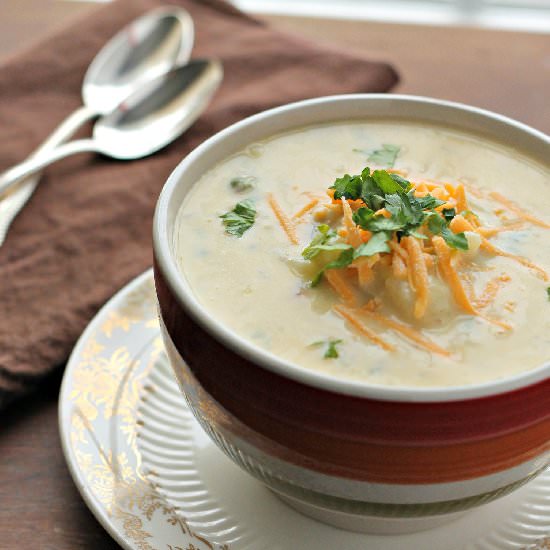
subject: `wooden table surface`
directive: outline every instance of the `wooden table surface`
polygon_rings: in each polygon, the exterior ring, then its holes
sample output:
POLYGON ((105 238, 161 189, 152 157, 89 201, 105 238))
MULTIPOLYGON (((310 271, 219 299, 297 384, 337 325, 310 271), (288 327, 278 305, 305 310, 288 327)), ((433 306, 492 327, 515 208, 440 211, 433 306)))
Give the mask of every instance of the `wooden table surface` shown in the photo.
MULTIPOLYGON (((389 60, 401 74, 401 82, 394 92, 417 94, 459 101, 500 112, 550 133, 550 108, 547 101, 550 88, 550 35, 519 33, 460 28, 442 28, 384 24, 354 21, 337 21, 277 16, 266 18, 275 26, 368 55, 372 58, 389 60)), ((57 400, 61 376, 60 372, 44 383, 39 394, 22 399, 0 414, 0 549, 81 550, 113 549, 119 547, 95 520, 82 501, 71 479, 62 455, 57 428, 57 400)), ((91 9, 88 3, 68 3, 57 0, 0 0, 0 62, 91 9)))

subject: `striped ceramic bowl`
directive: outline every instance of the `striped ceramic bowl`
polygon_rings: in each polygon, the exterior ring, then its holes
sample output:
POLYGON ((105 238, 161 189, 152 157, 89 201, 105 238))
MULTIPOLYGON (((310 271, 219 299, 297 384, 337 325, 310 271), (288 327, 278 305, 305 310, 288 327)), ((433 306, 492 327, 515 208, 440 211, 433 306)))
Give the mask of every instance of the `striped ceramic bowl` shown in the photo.
POLYGON ((341 380, 294 366, 246 342, 209 315, 197 301, 177 265, 173 249, 174 218, 187 192, 206 170, 248 144, 294 128, 337 120, 365 119, 369 117, 404 118, 442 124, 498 139, 505 135, 509 145, 525 150, 545 164, 550 157, 550 138, 513 120, 471 107, 426 98, 382 95, 352 95, 316 99, 277 108, 241 121, 209 139, 183 160, 170 176, 159 199, 154 222, 155 279, 163 335, 170 360, 187 402, 208 434, 233 461, 274 490, 292 506, 313 517, 344 528, 374 532, 403 532, 426 528, 511 492, 550 464, 550 363, 518 376, 492 383, 445 389, 415 389, 374 387, 362 382, 341 380))

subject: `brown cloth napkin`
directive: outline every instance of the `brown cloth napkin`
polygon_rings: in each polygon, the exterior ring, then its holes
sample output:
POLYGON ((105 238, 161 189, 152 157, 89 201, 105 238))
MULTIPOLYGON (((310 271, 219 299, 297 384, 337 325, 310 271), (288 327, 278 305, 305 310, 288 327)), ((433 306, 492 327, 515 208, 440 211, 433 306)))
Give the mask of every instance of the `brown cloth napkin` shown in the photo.
MULTIPOLYGON (((196 42, 192 57, 215 57, 223 60, 225 81, 208 110, 186 134, 160 153, 142 160, 127 162, 115 161, 92 155, 78 155, 48 168, 34 196, 12 226, 4 246, 0 250, 0 407, 37 386, 43 377, 65 362, 76 339, 101 305, 121 286, 151 265, 151 224, 156 199, 168 175, 183 157, 205 139, 231 123, 263 109, 304 98, 341 93, 388 91, 397 81, 396 73, 387 65, 312 44, 304 40, 277 32, 219 0, 170 0, 188 10, 195 22, 196 42)), ((101 46, 124 25, 147 10, 162 4, 160 0, 122 0, 101 8, 79 24, 55 36, 0 68, 0 171, 25 158, 67 114, 80 105, 80 86, 87 66, 101 46)))

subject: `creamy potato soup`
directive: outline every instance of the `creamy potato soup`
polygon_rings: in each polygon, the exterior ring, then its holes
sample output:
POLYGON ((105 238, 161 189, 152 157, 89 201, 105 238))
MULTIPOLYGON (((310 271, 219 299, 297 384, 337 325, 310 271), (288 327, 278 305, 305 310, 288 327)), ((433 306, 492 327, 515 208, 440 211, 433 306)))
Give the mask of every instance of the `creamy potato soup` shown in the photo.
POLYGON ((503 378, 541 366, 550 356, 550 169, 516 151, 475 136, 438 127, 395 121, 369 121, 308 127, 253 144, 214 167, 199 180, 187 196, 177 218, 174 244, 180 269, 201 304, 215 318, 248 341, 296 365, 346 379, 359 379, 375 385, 429 387, 467 385, 503 378))

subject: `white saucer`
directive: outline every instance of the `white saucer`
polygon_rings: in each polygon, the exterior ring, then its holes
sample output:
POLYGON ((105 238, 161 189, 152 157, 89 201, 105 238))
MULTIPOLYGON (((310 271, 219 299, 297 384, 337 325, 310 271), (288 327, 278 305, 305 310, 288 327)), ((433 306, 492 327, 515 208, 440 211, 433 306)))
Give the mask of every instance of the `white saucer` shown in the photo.
POLYGON ((105 528, 123 548, 134 550, 288 550, 364 550, 428 550, 541 550, 550 548, 550 470, 513 493, 433 530, 398 536, 375 536, 347 532, 316 522, 291 509, 258 482, 237 468, 206 436, 187 408, 164 356, 157 320, 152 274, 148 271, 127 285, 106 304, 83 333, 68 363, 61 390, 59 408, 61 438, 66 459, 75 482, 88 506, 105 528))

